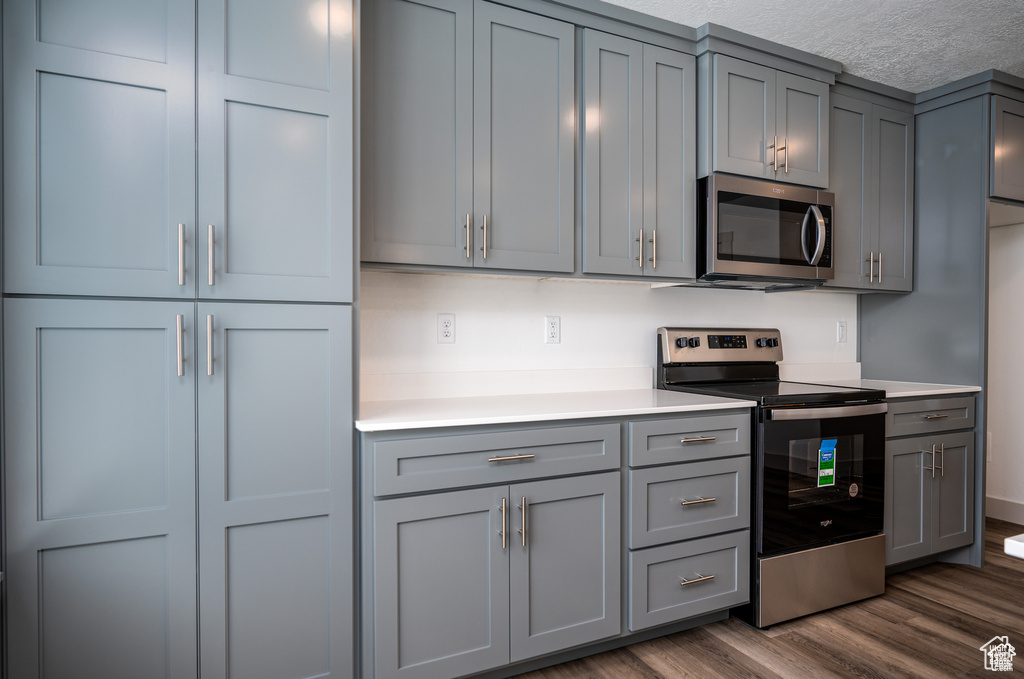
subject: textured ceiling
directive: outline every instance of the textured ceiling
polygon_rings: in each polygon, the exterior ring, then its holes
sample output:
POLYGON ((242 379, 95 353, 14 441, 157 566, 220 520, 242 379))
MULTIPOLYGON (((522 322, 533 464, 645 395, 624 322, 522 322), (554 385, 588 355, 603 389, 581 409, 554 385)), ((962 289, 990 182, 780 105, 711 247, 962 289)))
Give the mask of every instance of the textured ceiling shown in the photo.
POLYGON ((1024 77, 1024 0, 605 0, 611 3, 693 27, 710 22, 842 62, 845 72, 916 93, 992 68, 1024 77))

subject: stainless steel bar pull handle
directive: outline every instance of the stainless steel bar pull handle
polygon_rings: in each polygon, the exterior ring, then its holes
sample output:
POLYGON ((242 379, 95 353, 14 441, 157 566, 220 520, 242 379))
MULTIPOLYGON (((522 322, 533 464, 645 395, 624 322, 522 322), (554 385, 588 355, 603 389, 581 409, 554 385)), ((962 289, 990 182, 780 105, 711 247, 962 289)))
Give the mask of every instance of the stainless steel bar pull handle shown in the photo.
POLYGON ((785 145, 781 148, 785 151, 784 158, 784 170, 787 175, 788 173, 788 136, 783 140, 785 145))
POLYGON ((521 535, 521 543, 523 547, 526 547, 527 535, 527 497, 522 497, 522 504, 518 507, 522 513, 522 519, 521 528, 517 530, 521 535))
POLYGON ((212 287, 215 283, 214 270, 214 250, 215 242, 214 225, 210 224, 208 227, 208 285, 212 287))
POLYGON ((466 239, 466 244, 465 248, 467 260, 471 259, 471 215, 467 212, 465 225, 466 239))
POLYGON ((487 256, 487 249, 488 245, 487 238, 488 234, 487 225, 487 214, 483 215, 482 232, 482 245, 481 250, 483 254, 483 259, 486 260, 487 256))
POLYGON ((656 270, 657 262, 657 246, 656 239, 657 229, 652 232, 652 237, 649 242, 652 244, 652 257, 650 261, 652 262, 652 269, 656 270))
POLYGON ((777 171, 778 167, 778 161, 777 136, 773 136, 773 144, 768 146, 768 150, 773 152, 773 158, 771 162, 771 166, 773 171, 777 171))
POLYGON ((699 496, 694 500, 688 500, 684 498, 681 502, 681 505, 685 507, 688 506, 701 504, 715 502, 717 498, 713 497, 709 498, 699 496))
POLYGON ((501 537, 503 550, 507 548, 507 504, 506 498, 502 498, 500 507, 501 517, 501 529, 499 533, 501 537))
POLYGON ((512 461, 527 460, 532 459, 536 456, 533 454, 516 454, 518 455, 504 456, 499 456, 488 458, 488 462, 497 462, 512 461))
POLYGON ((920 451, 924 454, 931 454, 931 466, 923 466, 924 470, 932 472, 932 478, 934 479, 935 475, 934 471, 935 463, 935 448, 933 444, 931 450, 927 451, 920 451))
POLYGON ((715 436, 699 436, 697 437, 687 438, 681 439, 681 444, 686 444, 700 442, 705 442, 717 440, 715 436))
POLYGON ((207 375, 212 377, 213 373, 213 315, 207 315, 207 375))
POLYGON ((944 443, 940 444, 939 451, 938 451, 942 465, 936 465, 933 458, 933 467, 937 466, 940 472, 940 476, 944 477, 944 443))
POLYGON ((696 578, 690 579, 682 578, 680 583, 683 587, 701 582, 712 580, 715 578, 715 575, 702 576, 701 574, 695 572, 696 578))
POLYGON ((879 251, 878 256, 878 283, 882 285, 882 253, 883 252, 879 251))
POLYGON ((182 287, 185 283, 184 244, 185 244, 184 229, 185 228, 183 223, 178 223, 178 285, 182 287))
POLYGON ((869 283, 874 283, 874 252, 871 252, 869 256, 869 283))
POLYGON ((924 419, 928 420, 943 419, 948 417, 948 414, 930 414, 924 416, 924 419))
POLYGON ((179 314, 176 317, 176 347, 177 369, 177 376, 182 377, 184 373, 183 368, 184 357, 183 356, 183 339, 182 335, 183 331, 183 315, 179 314))
POLYGON ((641 228, 639 231, 639 235, 635 242, 639 243, 638 248, 638 255, 635 260, 639 262, 641 273, 644 268, 644 229, 641 228))

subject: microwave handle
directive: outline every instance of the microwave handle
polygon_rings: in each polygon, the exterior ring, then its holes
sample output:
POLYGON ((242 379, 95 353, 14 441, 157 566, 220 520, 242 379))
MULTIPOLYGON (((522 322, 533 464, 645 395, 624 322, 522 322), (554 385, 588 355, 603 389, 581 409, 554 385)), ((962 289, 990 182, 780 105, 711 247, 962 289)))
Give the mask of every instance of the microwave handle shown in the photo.
POLYGON ((824 252, 826 237, 826 228, 823 215, 820 209, 817 205, 810 205, 802 223, 801 234, 801 244, 805 259, 810 265, 815 266, 818 264, 824 252), (817 228, 816 246, 813 255, 808 251, 806 233, 812 219, 816 222, 817 228))

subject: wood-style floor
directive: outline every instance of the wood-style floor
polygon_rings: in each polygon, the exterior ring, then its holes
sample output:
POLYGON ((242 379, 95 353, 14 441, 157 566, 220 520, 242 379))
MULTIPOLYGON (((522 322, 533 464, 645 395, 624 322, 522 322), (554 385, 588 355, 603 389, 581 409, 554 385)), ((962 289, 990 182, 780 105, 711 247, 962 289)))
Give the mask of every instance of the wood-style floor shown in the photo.
POLYGON ((1024 533, 1024 526, 988 519, 986 535, 986 564, 982 569, 966 566, 935 564, 888 577, 885 595, 775 626, 763 632, 732 619, 523 675, 517 679, 607 679, 748 678, 789 679, 860 678, 1013 677, 1024 671, 1024 561, 1003 553, 1003 538, 1024 533), (1005 636, 1017 650, 1013 672, 998 673, 986 670, 980 647, 995 636, 1005 636))

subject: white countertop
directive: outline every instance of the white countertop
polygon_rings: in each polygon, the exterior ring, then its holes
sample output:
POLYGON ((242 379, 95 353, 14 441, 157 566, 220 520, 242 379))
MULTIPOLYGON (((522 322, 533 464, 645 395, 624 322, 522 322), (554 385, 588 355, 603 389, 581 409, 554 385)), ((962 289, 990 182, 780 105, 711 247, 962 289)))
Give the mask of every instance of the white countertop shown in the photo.
POLYGON ((360 417, 354 424, 359 431, 368 432, 423 428, 516 423, 525 422, 674 413, 752 407, 756 403, 749 401, 653 389, 513 395, 416 400, 372 401, 360 403, 360 417))
POLYGON ((942 396, 951 394, 980 392, 981 388, 977 386, 971 386, 940 384, 905 382, 884 380, 862 379, 849 379, 847 380, 829 380, 827 384, 833 384, 837 386, 845 386, 885 390, 887 398, 922 397, 942 396))

